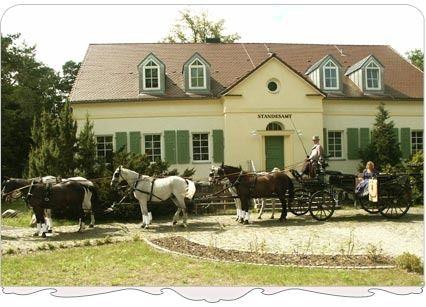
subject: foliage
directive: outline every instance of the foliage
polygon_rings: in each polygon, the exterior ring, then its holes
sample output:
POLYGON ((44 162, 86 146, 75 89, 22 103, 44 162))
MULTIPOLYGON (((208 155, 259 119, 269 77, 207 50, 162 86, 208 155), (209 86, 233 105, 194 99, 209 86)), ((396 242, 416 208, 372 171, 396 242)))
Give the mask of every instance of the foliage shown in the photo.
POLYGON ((423 204, 423 193, 424 189, 423 170, 423 151, 417 151, 411 158, 411 159, 406 162, 404 169, 408 174, 411 174, 410 179, 410 184, 412 188, 412 200, 414 204, 423 204))
POLYGON ((60 90, 65 93, 70 93, 72 87, 76 78, 79 69, 81 65, 81 62, 77 63, 73 61, 67 61, 62 67, 62 77, 60 81, 59 86, 60 90))
POLYGON ((68 101, 63 105, 63 107, 59 114, 58 120, 58 124, 59 132, 58 137, 56 138, 58 146, 59 154, 58 169, 59 173, 62 177, 66 178, 70 177, 74 175, 75 163, 75 155, 77 151, 77 139, 76 135, 77 129, 77 125, 76 121, 72 118, 72 110, 68 101))
MULTIPOLYGON (((77 64, 68 62, 64 66, 62 76, 36 59, 36 50, 34 46, 29 46, 22 42, 19 34, 12 34, 1 37, 1 94, 2 98, 1 107, 1 130, 2 162, 1 169, 2 175, 22 177, 24 173, 28 173, 28 156, 32 146, 34 149, 31 139, 38 141, 36 135, 30 131, 41 125, 39 120, 34 121, 34 118, 40 118, 43 110, 53 116, 58 116, 70 89, 69 85, 75 77, 77 64)), ((54 151, 53 148, 45 149, 54 145, 50 144, 45 146, 43 150, 45 155, 50 154, 54 151)))
POLYGON ((27 163, 28 154, 30 150, 30 132, 32 123, 34 116, 39 116, 42 110, 54 110, 57 105, 62 101, 57 89, 60 79, 57 73, 52 69, 37 61, 35 57, 35 47, 30 47, 23 43, 19 43, 20 34, 14 34, 1 37, 1 64, 2 68, 1 73, 1 94, 2 98, 1 109, 2 117, 1 121, 2 155, 2 174, 12 176, 21 177, 27 163))
POLYGON ((35 177, 48 175, 52 175, 56 176, 59 175, 59 162, 60 152, 56 141, 56 137, 59 133, 58 128, 58 121, 49 111, 42 111, 40 118, 40 120, 34 119, 33 126, 31 134, 35 136, 29 155, 29 171, 28 175, 31 177, 35 177))
POLYGON ((96 140, 94 130, 94 126, 92 122, 90 122, 88 113, 86 115, 86 121, 79 134, 77 144, 78 142, 76 157, 76 174, 88 178, 92 178, 103 175, 103 170, 97 169, 98 161, 96 154, 96 140))
POLYGON ((405 53, 407 57, 413 65, 417 67, 421 70, 423 71, 424 69, 424 53, 419 49, 410 50, 410 51, 405 53))
POLYGON ((162 40, 163 42, 172 43, 205 43, 208 38, 220 39, 220 42, 227 43, 233 42, 241 38, 237 33, 225 35, 224 33, 224 25, 225 21, 223 19, 216 21, 209 20, 207 12, 203 12, 199 15, 194 15, 188 10, 180 11, 180 18, 178 22, 173 25, 168 36, 162 40))
POLYGON ((424 268, 422 261, 419 257, 413 254, 406 252, 396 258, 396 263, 399 267, 408 271, 409 272, 415 272, 419 274, 423 274, 424 268))
POLYGON ((361 161, 361 165, 359 166, 359 170, 363 170, 368 161, 373 161, 378 170, 383 170, 386 168, 394 167, 400 165, 402 156, 401 150, 395 134, 394 133, 394 125, 393 121, 389 121, 389 113, 385 108, 382 102, 378 107, 378 112, 376 116, 374 127, 372 132, 371 143, 366 146, 363 150, 360 150, 361 161))

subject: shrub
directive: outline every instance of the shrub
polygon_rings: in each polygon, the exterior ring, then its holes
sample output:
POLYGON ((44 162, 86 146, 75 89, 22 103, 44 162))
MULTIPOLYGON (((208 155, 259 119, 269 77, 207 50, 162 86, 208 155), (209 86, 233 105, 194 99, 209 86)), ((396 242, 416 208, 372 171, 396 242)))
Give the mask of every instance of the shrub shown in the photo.
POLYGON ((421 274, 423 274, 424 269, 423 264, 420 258, 420 257, 417 256, 413 254, 406 252, 396 258, 396 262, 397 266, 408 271, 409 272, 415 272, 421 274))

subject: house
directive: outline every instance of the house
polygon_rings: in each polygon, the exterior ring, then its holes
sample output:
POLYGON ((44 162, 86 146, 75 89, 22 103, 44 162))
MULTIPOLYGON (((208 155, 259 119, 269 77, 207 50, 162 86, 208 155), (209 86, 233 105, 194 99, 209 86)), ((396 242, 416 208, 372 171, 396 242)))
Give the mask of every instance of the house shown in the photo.
POLYGON ((147 154, 152 161, 160 158, 169 161, 172 167, 180 171, 195 166, 197 179, 206 179, 211 164, 224 162, 230 165, 239 165, 247 169, 247 161, 252 161, 257 170, 270 170, 275 167, 297 166, 311 150, 312 136, 318 135, 330 159, 329 168, 355 174, 359 160, 359 149, 368 144, 378 105, 383 101, 392 118, 404 158, 423 148, 423 73, 408 62, 390 46, 378 45, 331 45, 264 43, 214 43, 192 44, 144 43, 140 44, 91 44, 88 49, 70 95, 70 99, 78 125, 82 127, 87 113, 93 122, 97 141, 97 154, 110 159, 112 152, 122 148, 128 151, 147 154))

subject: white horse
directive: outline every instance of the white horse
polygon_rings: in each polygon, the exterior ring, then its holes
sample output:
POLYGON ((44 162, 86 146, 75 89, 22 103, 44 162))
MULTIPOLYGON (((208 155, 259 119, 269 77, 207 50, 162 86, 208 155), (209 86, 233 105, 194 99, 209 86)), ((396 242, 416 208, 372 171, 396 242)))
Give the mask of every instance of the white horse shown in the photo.
MULTIPOLYGON (((231 185, 228 189, 231 195, 235 197, 234 199, 236 207, 236 211, 237 211, 235 220, 241 222, 245 220, 249 221, 250 212, 244 212, 241 207, 241 202, 238 196, 236 188, 231 185)), ((209 182, 212 182, 216 179, 214 178, 217 173, 219 166, 212 165, 211 170, 209 176, 209 182)), ((265 207, 266 199, 260 199, 261 207, 259 212, 258 219, 261 219, 265 207)), ((276 204, 275 199, 271 199, 272 205, 272 213, 270 218, 274 220, 274 216, 276 204)), ((222 180, 225 184, 230 185, 229 179, 225 178, 222 180)), ((281 170, 278 168, 274 168, 271 172, 276 172, 281 170)), ((263 172, 257 174, 262 175, 267 174, 264 172, 263 172)), ((254 199, 250 199, 251 203, 254 204, 254 199)))
POLYGON ((194 182, 191 181, 178 176, 171 176, 163 178, 155 178, 140 174, 131 170, 119 166, 114 173, 111 182, 111 187, 115 187, 123 180, 127 182, 127 184, 133 188, 133 193, 135 197, 139 202, 142 215, 142 227, 148 228, 151 222, 152 218, 151 214, 148 210, 147 205, 148 201, 159 202, 166 200, 170 198, 177 207, 178 208, 173 218, 173 225, 176 224, 181 212, 183 213, 183 226, 187 228, 187 214, 185 202, 185 198, 191 200, 195 194, 196 188, 194 182))

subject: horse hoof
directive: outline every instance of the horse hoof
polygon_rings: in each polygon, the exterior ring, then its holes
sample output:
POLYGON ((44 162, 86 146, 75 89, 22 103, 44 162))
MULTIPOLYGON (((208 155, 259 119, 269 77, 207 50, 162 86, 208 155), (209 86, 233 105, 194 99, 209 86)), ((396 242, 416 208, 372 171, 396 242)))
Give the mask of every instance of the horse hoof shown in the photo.
POLYGON ((142 223, 141 228, 145 228, 145 226, 147 225, 143 224, 142 223))
POLYGON ((237 222, 241 223, 245 222, 241 219, 237 222))
POLYGON ((259 217, 257 218, 261 220, 262 219, 261 216, 257 216, 259 217))
POLYGON ((274 218, 274 216, 272 216, 269 218, 273 220, 274 218))
POLYGON ((94 226, 95 225, 91 224, 90 223, 89 228, 94 228, 94 226))
POLYGON ((243 223, 244 225, 248 225, 249 223, 249 221, 248 220, 244 220, 243 223))
POLYGON ((172 226, 175 226, 177 223, 177 221, 173 221, 172 224, 172 226))
POLYGON ((46 233, 44 231, 41 235, 41 237, 46 238, 46 233))
POLYGON ((38 231, 37 233, 36 231, 33 235, 33 237, 38 237, 39 235, 38 231))
POLYGON ((49 233, 53 233, 53 231, 54 230, 50 229, 46 232, 49 233))
POLYGON ((144 228, 145 229, 149 229, 149 225, 145 225, 144 228))

